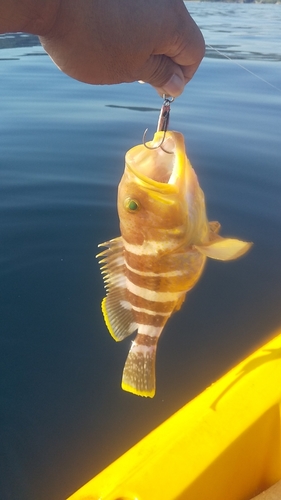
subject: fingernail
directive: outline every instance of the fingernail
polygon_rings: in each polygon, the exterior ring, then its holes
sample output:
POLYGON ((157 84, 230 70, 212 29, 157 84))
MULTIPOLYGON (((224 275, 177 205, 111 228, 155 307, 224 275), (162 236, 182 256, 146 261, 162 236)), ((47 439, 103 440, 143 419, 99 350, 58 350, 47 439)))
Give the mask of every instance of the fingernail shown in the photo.
POLYGON ((175 97, 179 95, 183 92, 185 84, 184 80, 178 75, 177 74, 173 74, 169 81, 164 85, 163 86, 165 92, 171 96, 175 97))

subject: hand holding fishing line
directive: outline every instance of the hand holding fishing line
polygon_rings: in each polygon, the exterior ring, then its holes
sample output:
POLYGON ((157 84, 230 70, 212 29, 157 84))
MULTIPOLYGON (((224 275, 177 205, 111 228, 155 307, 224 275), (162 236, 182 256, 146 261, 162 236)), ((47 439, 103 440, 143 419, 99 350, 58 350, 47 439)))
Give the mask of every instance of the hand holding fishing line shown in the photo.
POLYGON ((191 80, 203 57, 205 49, 204 40, 200 30, 189 14, 182 0, 91 0, 46 0, 38 2, 37 0, 0 0, 0 33, 20 31, 39 35, 43 46, 58 67, 69 76, 86 83, 95 84, 113 84, 142 80, 154 86, 160 95, 166 94, 176 97, 182 93, 186 84, 191 80))
POLYGON ((43 46, 56 63, 64 72, 77 79, 91 84, 111 84, 143 80, 156 87, 160 95, 164 93, 177 96, 183 92, 185 84, 192 78, 204 55, 204 42, 200 30, 188 13, 182 0, 105 0, 99 2, 84 0, 62 0, 55 24, 48 34, 41 38, 43 46))

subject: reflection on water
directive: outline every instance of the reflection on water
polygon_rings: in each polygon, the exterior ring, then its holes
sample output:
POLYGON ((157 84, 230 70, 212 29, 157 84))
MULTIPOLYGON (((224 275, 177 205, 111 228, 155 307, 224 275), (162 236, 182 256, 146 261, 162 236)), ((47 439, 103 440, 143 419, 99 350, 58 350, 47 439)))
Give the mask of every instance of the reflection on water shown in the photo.
POLYGON ((271 53, 267 53, 266 56, 263 52, 240 50, 237 46, 229 44, 218 44, 206 46, 206 54, 205 52, 206 57, 215 58, 221 58, 228 57, 233 60, 244 60, 254 60, 281 61, 281 57, 280 54, 271 53))
POLYGON ((159 108, 147 107, 141 106, 143 107, 137 106, 123 106, 112 104, 106 104, 106 107, 117 108, 122 109, 126 109, 134 111, 148 112, 149 111, 159 111, 159 108))
POLYGON ((202 2, 199 6, 191 2, 185 2, 189 11, 195 18, 203 32, 207 44, 206 53, 206 57, 212 57, 219 58, 221 56, 209 47, 208 44, 217 49, 232 59, 239 59, 271 61, 280 61, 280 35, 281 5, 248 4, 238 3, 233 4, 229 3, 222 3, 202 2))
POLYGON ((10 33, 6 34, 1 34, 0 37, 0 49, 12 48, 23 47, 33 47, 41 44, 40 43, 39 40, 37 36, 23 33, 10 33))
MULTIPOLYGON (((119 234, 116 210, 116 189, 123 170, 125 151, 142 141, 143 130, 156 128, 161 100, 150 86, 138 84, 94 87, 77 82, 60 73, 34 41, 27 47, 3 48, 0 53, 1 104, 0 165, 0 253, 1 435, 3 472, 0 485, 0 497, 6 500, 60 500, 66 497, 243 357, 280 325, 281 269, 281 246, 280 93, 220 56, 206 57, 195 77, 182 96, 173 103, 170 126, 184 134, 189 155, 206 196, 209 218, 222 223, 222 235, 254 241, 253 249, 244 259, 224 264, 209 261, 202 279, 189 295, 181 311, 172 317, 160 341, 157 363, 157 393, 154 400, 148 401, 120 391, 120 377, 131 339, 115 344, 103 323, 100 304, 104 291, 95 256, 99 243, 119 234)), ((249 58, 243 65, 274 84, 280 85, 280 6, 209 3, 189 3, 188 8, 203 29, 207 43, 220 48, 233 58, 249 58)))
MULTIPOLYGON (((201 3, 186 1, 186 5, 190 13, 195 19, 203 32, 206 42, 206 57, 219 58, 224 57, 212 49, 213 47, 229 57, 237 59, 280 61, 280 34, 281 8, 280 4, 255 4, 235 3, 199 2, 201 3)), ((8 34, 0 35, 0 49, 4 49, 16 47, 34 47, 40 45, 38 37, 34 35, 30 35, 22 33, 10 33, 8 34)))

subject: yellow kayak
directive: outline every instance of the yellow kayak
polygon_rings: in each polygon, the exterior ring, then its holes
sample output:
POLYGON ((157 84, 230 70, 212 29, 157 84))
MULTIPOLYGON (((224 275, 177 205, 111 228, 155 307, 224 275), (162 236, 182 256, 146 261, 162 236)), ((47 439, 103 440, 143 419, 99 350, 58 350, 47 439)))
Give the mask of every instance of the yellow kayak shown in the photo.
POLYGON ((281 437, 280 414, 281 392, 281 332, 277 332, 274 338, 243 361, 172 416, 70 497, 68 500, 249 500, 258 495, 257 500, 281 499, 280 485, 275 485, 281 478, 281 437), (275 484, 267 493, 258 494, 275 484))

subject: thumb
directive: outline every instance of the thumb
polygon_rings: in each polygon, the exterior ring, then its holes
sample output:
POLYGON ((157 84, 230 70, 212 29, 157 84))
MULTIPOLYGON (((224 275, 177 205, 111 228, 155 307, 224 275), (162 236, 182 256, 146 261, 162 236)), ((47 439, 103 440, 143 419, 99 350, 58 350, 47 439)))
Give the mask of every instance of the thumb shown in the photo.
POLYGON ((160 96, 164 94, 175 97, 179 96, 183 92, 185 85, 192 77, 195 69, 190 76, 190 78, 186 78, 180 66, 172 61, 168 56, 156 55, 158 56, 151 56, 142 69, 142 78, 145 82, 150 84, 155 87, 160 96))

